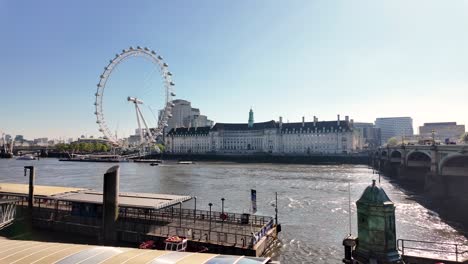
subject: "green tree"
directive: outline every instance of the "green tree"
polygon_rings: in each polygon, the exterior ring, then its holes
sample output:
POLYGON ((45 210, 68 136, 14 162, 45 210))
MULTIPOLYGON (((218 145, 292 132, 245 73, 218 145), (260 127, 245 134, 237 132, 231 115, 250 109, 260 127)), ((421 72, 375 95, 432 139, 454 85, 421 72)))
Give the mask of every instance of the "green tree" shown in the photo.
POLYGON ((461 137, 461 142, 467 144, 468 144, 468 132, 464 133, 461 137))
POLYGON ((164 152, 165 150, 165 146, 164 145, 159 143, 160 144, 156 144, 154 147, 155 151, 158 147, 160 151, 160 152, 164 152))
POLYGON ((397 138, 395 137, 393 137, 389 139, 388 138, 387 145, 392 147, 394 146, 397 146, 399 142, 397 138))
POLYGON ((104 152, 108 152, 110 148, 109 147, 108 145, 104 144, 103 143, 100 149, 100 151, 104 152))

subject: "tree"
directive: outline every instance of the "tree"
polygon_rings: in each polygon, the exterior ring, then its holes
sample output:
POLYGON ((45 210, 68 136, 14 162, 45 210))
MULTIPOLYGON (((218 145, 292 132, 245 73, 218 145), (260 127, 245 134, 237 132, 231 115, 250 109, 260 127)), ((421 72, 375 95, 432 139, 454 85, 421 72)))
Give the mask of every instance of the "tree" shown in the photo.
POLYGON ((461 137, 461 142, 467 144, 468 144, 468 132, 464 133, 461 137))
POLYGON ((160 151, 162 154, 165 150, 165 146, 162 144, 156 144, 154 147, 155 151, 158 147, 160 151))
POLYGON ((396 146, 397 146, 399 142, 397 141, 399 140, 395 137, 393 137, 389 139, 388 138, 387 145, 391 147, 396 146))

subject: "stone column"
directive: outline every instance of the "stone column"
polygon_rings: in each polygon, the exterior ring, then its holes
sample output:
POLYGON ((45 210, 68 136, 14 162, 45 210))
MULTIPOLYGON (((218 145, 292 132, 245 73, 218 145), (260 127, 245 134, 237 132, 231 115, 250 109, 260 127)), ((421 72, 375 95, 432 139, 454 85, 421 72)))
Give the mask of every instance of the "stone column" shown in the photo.
POLYGON ((107 170, 108 171, 104 174, 103 195, 103 209, 102 236, 104 245, 115 245, 117 241, 117 222, 119 210, 118 206, 119 186, 119 167, 120 166, 116 165, 107 170))

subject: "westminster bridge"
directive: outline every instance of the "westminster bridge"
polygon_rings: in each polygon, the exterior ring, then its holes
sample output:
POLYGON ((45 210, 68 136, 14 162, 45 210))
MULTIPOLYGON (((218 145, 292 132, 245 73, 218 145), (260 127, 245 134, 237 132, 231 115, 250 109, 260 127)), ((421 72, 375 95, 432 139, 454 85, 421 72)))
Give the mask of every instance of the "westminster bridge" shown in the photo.
POLYGON ((383 147, 372 153, 372 164, 374 168, 388 176, 401 180, 413 182, 424 188, 425 191, 434 196, 468 200, 468 145, 401 145, 393 147, 383 147))

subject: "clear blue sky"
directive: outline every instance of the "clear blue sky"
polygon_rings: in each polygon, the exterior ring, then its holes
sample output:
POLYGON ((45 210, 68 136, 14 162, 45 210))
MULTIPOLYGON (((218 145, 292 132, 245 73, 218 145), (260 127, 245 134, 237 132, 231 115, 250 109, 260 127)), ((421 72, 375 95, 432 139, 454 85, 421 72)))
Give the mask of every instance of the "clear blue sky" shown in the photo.
MULTIPOLYGON (((357 121, 374 121, 376 117, 412 116, 416 127, 424 122, 451 121, 468 124, 467 105, 468 69, 468 1, 371 1, 248 1, 32 1, 0 0, 0 31, 1 35, 0 86, 1 95, 0 130, 13 134, 23 134, 27 137, 75 137, 83 134, 99 136, 93 112, 94 92, 103 68, 116 53, 131 45, 148 46, 163 55, 174 75, 178 98, 187 99, 212 119, 219 122, 247 122, 249 107, 253 107, 256 121, 277 120, 280 115, 287 121, 299 121, 303 115, 310 121, 315 114, 321 120, 336 118, 336 114, 349 115, 357 121)), ((110 101, 120 92, 124 95, 160 85, 156 74, 151 74, 152 68, 137 59, 122 65, 111 80, 106 111, 109 118, 121 112, 128 113, 128 120, 111 121, 117 130, 136 126, 133 109, 123 100, 110 101)))

